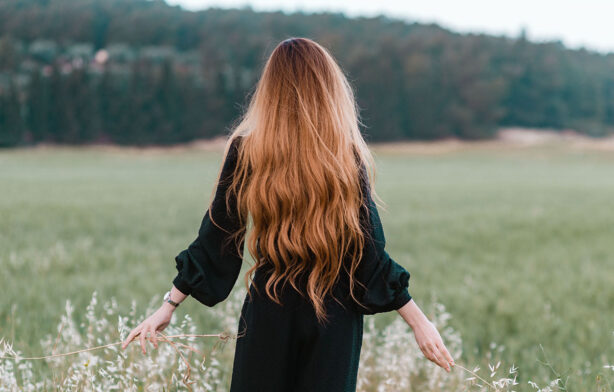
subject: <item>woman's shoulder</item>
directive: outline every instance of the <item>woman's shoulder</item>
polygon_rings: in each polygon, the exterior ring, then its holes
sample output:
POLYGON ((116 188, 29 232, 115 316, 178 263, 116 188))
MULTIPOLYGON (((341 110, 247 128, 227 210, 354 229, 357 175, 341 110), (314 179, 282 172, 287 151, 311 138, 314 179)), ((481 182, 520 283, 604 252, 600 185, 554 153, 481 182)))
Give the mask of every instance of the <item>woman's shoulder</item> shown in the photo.
POLYGON ((230 145, 232 146, 236 146, 240 145, 243 141, 244 139, 244 135, 240 135, 239 133, 239 135, 235 135, 230 137, 230 145))
POLYGON ((230 161, 233 162, 237 159, 239 148, 243 140, 243 136, 242 135, 238 135, 236 136, 232 136, 230 140, 227 142, 229 142, 229 146, 227 150, 226 157, 226 161, 230 161))

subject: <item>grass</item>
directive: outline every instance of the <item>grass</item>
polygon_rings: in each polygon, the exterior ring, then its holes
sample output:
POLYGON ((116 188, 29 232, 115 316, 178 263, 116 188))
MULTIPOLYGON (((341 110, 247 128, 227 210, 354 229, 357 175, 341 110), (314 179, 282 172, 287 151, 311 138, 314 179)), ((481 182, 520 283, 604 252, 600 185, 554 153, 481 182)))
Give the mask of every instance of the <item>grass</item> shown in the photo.
MULTIPOLYGON (((557 145, 518 149, 473 147, 439 154, 410 153, 374 147, 378 163, 377 191, 387 204, 381 212, 389 254, 411 272, 410 291, 418 305, 442 302, 452 317, 449 323, 462 337, 462 357, 458 361, 488 369, 495 342, 497 359, 519 368, 519 390, 531 390, 527 380, 550 380, 561 376, 569 391, 597 390, 598 378, 613 372, 603 366, 614 363, 614 155, 580 150, 557 145)), ((0 333, 26 355, 41 354, 41 341, 55 330, 69 298, 81 318, 94 290, 102 301, 114 296, 127 312, 133 299, 144 304, 157 294, 161 298, 175 276, 174 256, 193 240, 206 208, 221 159, 220 152, 189 151, 149 153, 60 148, 56 149, 0 151, 0 288, 0 333)), ((176 313, 189 314, 202 333, 215 333, 214 311, 188 299, 176 313)), ((393 312, 375 317, 381 328, 398 316, 393 312)), ((36 371, 47 372, 43 365, 36 371)))

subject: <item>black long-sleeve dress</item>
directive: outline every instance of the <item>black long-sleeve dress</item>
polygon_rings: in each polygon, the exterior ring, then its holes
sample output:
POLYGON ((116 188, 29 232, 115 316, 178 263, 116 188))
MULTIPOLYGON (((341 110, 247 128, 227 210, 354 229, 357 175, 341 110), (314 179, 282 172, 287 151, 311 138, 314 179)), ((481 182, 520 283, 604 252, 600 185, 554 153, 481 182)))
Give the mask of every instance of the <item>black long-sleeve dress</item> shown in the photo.
MULTIPOLYGON (((262 288, 256 292, 253 286, 264 287, 268 273, 266 267, 256 270, 250 291, 253 297, 246 296, 242 309, 238 330, 245 334, 237 339, 230 392, 338 392, 355 391, 359 359, 362 343, 363 315, 397 310, 412 299, 408 291, 409 272, 393 260, 385 250, 385 237, 376 206, 370 196, 367 176, 363 168, 361 179, 361 187, 367 203, 361 207, 361 218, 367 229, 362 259, 355 276, 367 289, 356 286, 355 293, 364 307, 358 305, 349 295, 349 281, 347 273, 342 274, 332 293, 338 301, 329 298, 324 301, 330 322, 324 325, 318 323, 312 305, 288 285, 281 295, 283 307, 269 299, 262 288)), ((196 239, 175 257, 178 273, 172 282, 178 290, 210 307, 227 298, 239 275, 242 262, 243 243, 238 244, 241 255, 228 239, 231 233, 241 229, 233 209, 235 201, 230 197, 230 212, 226 208, 226 192, 236 164, 237 148, 242 138, 233 140, 224 162, 214 200, 204 216, 196 239), (211 222, 210 213, 218 224, 226 230, 221 229, 211 222)))

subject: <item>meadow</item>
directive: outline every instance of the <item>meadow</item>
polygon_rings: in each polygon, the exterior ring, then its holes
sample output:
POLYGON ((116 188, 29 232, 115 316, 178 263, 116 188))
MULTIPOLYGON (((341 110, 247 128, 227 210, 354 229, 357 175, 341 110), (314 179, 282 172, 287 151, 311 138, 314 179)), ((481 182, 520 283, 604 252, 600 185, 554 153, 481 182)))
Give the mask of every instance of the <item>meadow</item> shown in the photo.
MULTIPOLYGON (((516 390, 613 391, 614 382, 614 342, 614 152, 579 149, 561 142, 525 147, 479 144, 446 150, 373 146, 378 166, 377 191, 387 205, 380 209, 390 255, 411 272, 410 291, 416 302, 445 325, 444 340, 456 337, 457 362, 470 369, 478 365, 488 375, 490 365, 500 362, 502 368, 517 367, 516 390), (548 390, 542 387, 555 379, 561 379, 548 390)), ((221 160, 221 151, 193 149, 161 150, 82 148, 37 148, 0 151, 0 335, 24 355, 42 355, 50 344, 40 344, 58 334, 68 299, 73 306, 74 334, 92 334, 92 294, 96 292, 97 302, 113 301, 112 309, 98 310, 99 317, 113 316, 100 330, 117 328, 117 315, 128 315, 132 307, 132 321, 144 316, 148 307, 157 306, 176 273, 174 257, 194 239, 208 203, 221 160)), ((206 308, 190 297, 176 312, 177 323, 185 319, 197 333, 216 333, 234 323, 243 283, 239 278, 233 299, 215 309, 206 308)), ((396 312, 367 317, 372 328, 365 335, 364 356, 387 347, 399 354, 391 363, 404 357, 404 341, 418 359, 409 329, 399 324, 396 312), (383 337, 392 335, 403 336, 389 347, 383 337), (380 340, 377 348, 366 339, 380 340), (376 339, 377 331, 386 331, 376 339)), ((32 364, 31 372, 36 380, 55 374, 53 368, 76 360, 69 358, 32 364)), ((223 348, 217 368, 223 381, 218 390, 223 390, 230 370, 233 345, 223 348)), ((364 358, 362 390, 388 390, 365 385, 365 379, 386 379, 385 370, 368 367, 370 358, 364 358)), ((103 344, 104 339, 93 337, 91 341, 75 341, 73 345, 103 344)), ((389 390, 427 390, 398 384, 389 390)), ((424 361, 416 366, 436 372, 435 365, 424 361)), ((406 364, 398 363, 390 371, 411 371, 406 364)), ((457 379, 471 377, 455 368, 457 379)), ((452 390, 440 385, 428 390, 452 390)))

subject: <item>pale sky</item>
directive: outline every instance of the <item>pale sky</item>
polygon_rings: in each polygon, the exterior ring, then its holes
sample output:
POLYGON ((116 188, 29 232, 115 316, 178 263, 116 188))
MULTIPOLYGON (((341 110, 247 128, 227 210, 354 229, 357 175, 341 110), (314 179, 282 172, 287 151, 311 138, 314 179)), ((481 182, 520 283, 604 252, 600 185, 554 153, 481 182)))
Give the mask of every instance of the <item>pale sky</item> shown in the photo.
POLYGON ((250 5, 257 11, 281 10, 287 12, 302 10, 307 12, 322 11, 332 11, 343 12, 348 16, 384 14, 413 21, 426 22, 435 22, 446 28, 462 32, 484 32, 496 35, 518 36, 522 28, 526 28, 528 38, 534 41, 553 40, 560 40, 567 46, 573 48, 583 47, 603 52, 614 52, 614 0, 508 0, 504 1, 490 0, 356 0, 312 0, 306 1, 270 0, 166 0, 170 4, 177 4, 192 10, 204 9, 212 6, 232 8, 250 5))

